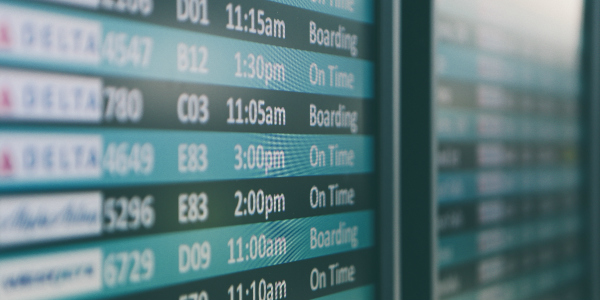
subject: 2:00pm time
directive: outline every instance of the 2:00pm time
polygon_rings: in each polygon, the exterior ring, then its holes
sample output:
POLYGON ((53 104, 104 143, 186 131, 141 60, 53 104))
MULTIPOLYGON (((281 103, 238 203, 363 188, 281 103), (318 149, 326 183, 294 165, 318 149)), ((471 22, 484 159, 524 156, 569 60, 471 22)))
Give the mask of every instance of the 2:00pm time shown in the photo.
POLYGON ((285 212, 285 196, 283 193, 277 194, 269 194, 260 189, 256 192, 252 189, 245 195, 238 189, 233 196, 237 199, 237 205, 234 214, 235 217, 251 216, 256 215, 264 215, 267 221, 269 218, 269 214, 285 212))

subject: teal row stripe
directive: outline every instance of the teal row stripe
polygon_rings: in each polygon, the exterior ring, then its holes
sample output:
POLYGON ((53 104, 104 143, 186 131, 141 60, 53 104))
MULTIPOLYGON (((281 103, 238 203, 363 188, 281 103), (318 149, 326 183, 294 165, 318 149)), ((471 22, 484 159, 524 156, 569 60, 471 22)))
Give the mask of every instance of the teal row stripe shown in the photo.
MULTIPOLYGON (((12 147, 13 166, 20 166, 22 176, 4 176, 0 182, 0 190, 54 187, 91 187, 124 186, 135 184, 176 183, 240 179, 368 173, 374 170, 374 146, 373 137, 361 135, 352 136, 336 135, 272 134, 207 132, 149 130, 100 129, 65 128, 61 129, 39 129, 34 132, 26 128, 11 130, 0 130, 0 145, 5 152, 12 147), (60 176, 61 160, 60 151, 67 151, 71 158, 79 154, 82 161, 67 164, 67 170, 79 168, 97 170, 99 175, 86 177, 60 176), (153 167, 149 172, 138 171, 127 161, 138 154, 141 160, 143 151, 134 151, 135 145, 139 148, 151 146, 154 154, 153 167), (102 146, 85 146, 87 142, 64 142, 66 149, 61 146, 62 140, 81 140, 85 138, 100 139, 102 146), (205 144, 208 163, 204 171, 199 171, 201 148, 205 144), (15 158, 24 157, 32 149, 36 153, 35 160, 15 158), (46 149, 50 149, 52 159, 46 163, 46 149), (22 138, 30 139, 19 147, 14 146, 22 138), (58 143, 43 141, 36 144, 36 139, 54 140, 58 143), (336 151, 344 150, 345 156, 336 156, 336 151), (270 169, 266 169, 267 161, 274 161, 270 169), (82 153, 73 153, 83 144, 82 153), (279 169, 276 165, 276 151, 279 158, 279 169), (45 173, 43 177, 33 176, 39 172, 45 173), (43 171, 49 164, 53 171, 43 171), (125 149, 120 155, 119 146, 125 149), (108 155, 110 149, 117 150, 108 155), (180 167, 184 167, 186 171, 182 172, 180 167), (262 152, 266 153, 263 161, 262 152), (272 160, 267 157, 270 152, 272 160), (335 165, 342 161, 347 163, 335 165)), ((142 163, 140 170, 148 164, 142 163)))
POLYGON ((441 43, 436 48, 436 60, 439 65, 436 69, 436 75, 440 77, 469 81, 501 84, 527 90, 536 90, 564 95, 578 95, 579 89, 577 70, 567 70, 530 61, 531 60, 509 58, 495 54, 490 54, 467 47, 441 43))

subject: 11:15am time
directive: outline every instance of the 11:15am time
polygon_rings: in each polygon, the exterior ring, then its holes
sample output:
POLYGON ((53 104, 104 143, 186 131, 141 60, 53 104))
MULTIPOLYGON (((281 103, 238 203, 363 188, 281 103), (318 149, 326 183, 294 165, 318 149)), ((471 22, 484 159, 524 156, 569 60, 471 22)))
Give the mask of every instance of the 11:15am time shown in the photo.
POLYGON ((226 10, 228 13, 228 22, 226 25, 226 29, 255 34, 276 38, 285 39, 285 21, 283 20, 266 16, 264 10, 260 9, 256 10, 253 8, 249 9, 247 13, 242 14, 242 9, 241 5, 236 5, 235 8, 231 2, 226 5, 226 10), (249 25, 242 25, 243 23, 249 21, 249 25), (242 22, 242 15, 244 20, 242 22))

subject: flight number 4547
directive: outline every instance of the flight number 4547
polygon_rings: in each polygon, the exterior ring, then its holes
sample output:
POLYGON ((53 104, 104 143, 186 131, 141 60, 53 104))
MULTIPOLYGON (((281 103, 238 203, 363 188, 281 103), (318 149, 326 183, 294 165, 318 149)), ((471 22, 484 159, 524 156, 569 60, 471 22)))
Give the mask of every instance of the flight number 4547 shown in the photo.
POLYGON ((106 34, 102 48, 102 57, 111 65, 115 65, 121 67, 127 66, 138 67, 148 67, 150 63, 153 45, 153 38, 134 35, 130 37, 128 34, 120 32, 115 32, 111 31, 106 34))

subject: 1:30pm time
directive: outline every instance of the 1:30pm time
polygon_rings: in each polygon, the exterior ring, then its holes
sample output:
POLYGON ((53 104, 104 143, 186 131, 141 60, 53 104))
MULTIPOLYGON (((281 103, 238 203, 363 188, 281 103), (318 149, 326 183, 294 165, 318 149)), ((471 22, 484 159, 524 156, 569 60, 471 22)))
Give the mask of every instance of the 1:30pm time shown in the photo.
POLYGON ((234 76, 240 78, 257 79, 264 82, 265 86, 268 86, 272 81, 281 83, 285 82, 285 66, 283 63, 270 61, 262 55, 257 55, 250 53, 243 59, 241 52, 237 52, 234 56, 237 66, 234 76))

